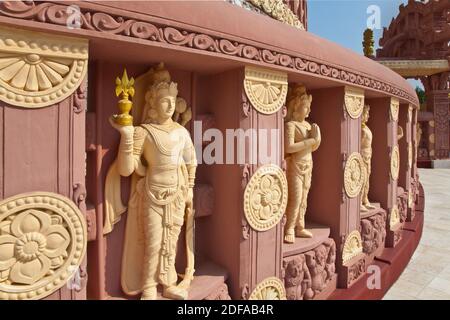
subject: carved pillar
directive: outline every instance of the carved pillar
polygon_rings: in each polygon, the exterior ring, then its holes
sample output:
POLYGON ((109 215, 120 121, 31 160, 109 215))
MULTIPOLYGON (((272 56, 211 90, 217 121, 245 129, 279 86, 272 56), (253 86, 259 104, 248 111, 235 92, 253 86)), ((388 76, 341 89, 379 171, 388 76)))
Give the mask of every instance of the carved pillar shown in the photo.
POLYGON ((427 110, 428 110, 434 113, 434 121, 433 126, 434 132, 434 141, 429 140, 434 144, 434 155, 430 150, 430 157, 433 159, 437 159, 448 158, 450 149, 449 140, 449 101, 448 94, 450 93, 449 80, 450 72, 445 72, 426 77, 420 78, 425 88, 427 99, 427 110))
POLYGON ((260 299, 268 298, 261 294, 261 290, 270 285, 279 295, 281 299, 285 298, 284 287, 281 281, 277 280, 281 275, 282 248, 283 230, 282 220, 287 204, 287 181, 283 169, 283 130, 286 98, 288 86, 286 74, 259 68, 246 67, 243 76, 243 86, 242 101, 243 111, 239 120, 239 127, 245 130, 254 130, 258 135, 257 139, 253 136, 245 147, 247 157, 244 165, 241 166, 243 171, 243 192, 242 196, 243 208, 242 222, 243 226, 240 248, 241 257, 240 262, 240 286, 242 290, 242 298, 251 299, 260 295, 260 299), (261 209, 252 205, 257 198, 263 199, 268 197, 275 199, 275 206, 270 206, 269 216, 263 217, 260 210, 267 210, 263 207, 268 204, 263 200, 261 209), (272 102, 267 102, 264 97, 272 94, 272 102), (263 134, 270 143, 266 145, 262 144, 263 140, 263 134), (270 138, 271 130, 275 133, 275 142, 270 138), (251 156, 253 150, 260 151, 255 155, 251 156), (270 183, 270 190, 263 187, 270 183))
POLYGON ((340 288, 350 286, 365 272, 365 266, 360 264, 363 257, 359 231, 360 225, 360 192, 365 176, 365 170, 360 152, 361 124, 361 116, 364 104, 364 92, 360 89, 348 87, 339 87, 339 88, 315 90, 311 91, 313 98, 312 105, 311 122, 316 122, 321 129, 322 137, 322 142, 320 147, 313 155, 315 169, 308 204, 308 219, 327 226, 331 228, 331 236, 336 241, 337 253, 336 264, 340 288), (354 265, 360 265, 355 270, 351 271, 354 265))
POLYGON ((380 98, 376 99, 371 99, 367 102, 371 105, 371 116, 369 120, 369 125, 372 130, 374 139, 372 145, 373 149, 372 166, 372 181, 369 193, 369 198, 381 203, 381 207, 388 212, 386 227, 387 232, 386 243, 386 247, 392 247, 400 240, 401 228, 400 219, 397 204, 397 189, 399 173, 400 154, 398 143, 398 132, 399 102, 396 98, 380 98))
MULTIPOLYGON (((41 225, 51 224, 52 229, 59 229, 61 250, 54 254, 44 250, 47 235, 44 230, 35 230, 34 238, 44 245, 35 250, 51 258, 50 266, 43 257, 40 266, 37 262, 19 278, 16 268, 1 270, 0 283, 0 299, 85 299, 87 274, 84 256, 87 241, 85 217, 86 210, 85 169, 85 125, 87 86, 88 42, 84 40, 4 27, 0 27, 0 122, 3 128, 0 148, 2 163, 0 167, 0 197, 8 209, 0 215, 0 225, 5 225, 8 216, 9 221, 40 221, 41 225), (30 204, 22 209, 21 205, 26 202, 30 204)), ((17 248, 15 259, 34 260, 33 255, 24 257, 17 248)), ((21 235, 25 237, 14 245, 19 246, 29 236, 21 235)), ((10 232, 19 239, 20 235, 11 228, 10 232)))

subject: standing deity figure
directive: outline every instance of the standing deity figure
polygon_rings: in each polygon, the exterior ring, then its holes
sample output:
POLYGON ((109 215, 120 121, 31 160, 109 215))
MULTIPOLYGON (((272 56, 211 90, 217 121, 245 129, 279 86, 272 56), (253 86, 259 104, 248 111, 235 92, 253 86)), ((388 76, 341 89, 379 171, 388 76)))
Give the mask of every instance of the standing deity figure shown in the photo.
POLYGON ((110 123, 121 135, 117 158, 108 172, 105 191, 105 233, 111 232, 114 224, 118 222, 120 216, 127 208, 121 204, 120 183, 120 176, 126 177, 132 175, 131 194, 128 204, 128 213, 122 261, 121 282, 124 292, 129 295, 142 294, 141 299, 148 300, 157 298, 157 288, 159 284, 162 288, 162 296, 172 299, 187 299, 188 289, 193 277, 193 212, 192 207, 194 183, 197 163, 193 144, 189 132, 174 119, 179 117, 178 111, 186 112, 185 101, 177 97, 178 93, 177 84, 170 81, 170 75, 162 64, 136 80, 136 97, 134 101, 133 118, 138 125, 120 125, 111 118, 110 123), (175 266, 177 244, 181 229, 186 220, 186 234, 187 266, 182 281, 177 285, 178 277, 175 266))
POLYGON ((309 115, 311 107, 312 96, 307 94, 305 87, 297 84, 289 89, 287 99, 287 117, 285 125, 285 147, 287 167, 288 193, 288 202, 286 212, 287 219, 284 232, 284 241, 287 243, 294 243, 296 237, 312 238, 312 233, 305 229, 305 215, 307 207, 307 199, 309 190, 311 185, 312 171, 313 166, 312 153, 317 150, 321 142, 321 135, 320 130, 317 124, 311 124, 305 120, 309 115))
POLYGON ((361 190, 361 203, 360 207, 362 212, 366 212, 370 210, 376 208, 370 204, 368 197, 369 188, 370 184, 371 164, 372 152, 372 142, 373 136, 371 131, 367 124, 369 117, 370 105, 365 105, 363 110, 362 117, 361 140, 361 154, 365 165, 366 173, 366 179, 363 186, 361 190))

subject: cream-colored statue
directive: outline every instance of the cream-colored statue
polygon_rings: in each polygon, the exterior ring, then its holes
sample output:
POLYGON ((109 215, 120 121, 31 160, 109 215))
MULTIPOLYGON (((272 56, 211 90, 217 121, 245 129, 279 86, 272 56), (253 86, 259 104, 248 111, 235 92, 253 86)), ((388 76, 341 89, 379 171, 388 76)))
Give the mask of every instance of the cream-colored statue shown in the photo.
POLYGON ((186 123, 190 114, 183 99, 177 98, 177 84, 171 81, 169 73, 162 64, 137 79, 133 115, 134 121, 141 125, 121 125, 114 121, 118 116, 112 117, 110 121, 111 125, 120 132, 121 138, 117 158, 108 174, 105 191, 106 205, 105 233, 111 232, 114 224, 120 219, 120 215, 127 209, 122 205, 120 197, 120 176, 132 176, 132 187, 129 202, 122 263, 121 283, 124 292, 130 295, 142 294, 141 299, 157 299, 157 285, 163 286, 162 296, 172 299, 187 299, 188 289, 193 277, 193 213, 192 206, 194 182, 197 163, 193 144, 188 131, 173 119, 186 123), (187 267, 182 281, 177 285, 178 276, 175 267, 176 250, 180 231, 186 219, 187 267))
POLYGON ((285 125, 285 147, 287 167, 288 193, 288 202, 286 212, 287 219, 284 232, 284 241, 287 243, 295 243, 295 237, 312 238, 312 233, 305 229, 305 215, 307 207, 307 199, 309 190, 311 185, 312 171, 313 166, 312 153, 317 150, 321 142, 321 135, 320 130, 317 124, 311 124, 305 120, 309 116, 312 100, 312 96, 307 94, 305 86, 300 85, 296 85, 288 89, 287 104, 288 112, 285 125))
POLYGON ((361 190, 361 203, 360 207, 362 212, 365 212, 376 208, 370 204, 368 197, 369 188, 370 184, 371 164, 372 152, 372 141, 373 137, 372 133, 370 129, 367 125, 369 119, 370 105, 365 105, 363 110, 362 117, 361 140, 361 154, 365 165, 366 171, 366 178, 364 182, 363 188, 361 190))

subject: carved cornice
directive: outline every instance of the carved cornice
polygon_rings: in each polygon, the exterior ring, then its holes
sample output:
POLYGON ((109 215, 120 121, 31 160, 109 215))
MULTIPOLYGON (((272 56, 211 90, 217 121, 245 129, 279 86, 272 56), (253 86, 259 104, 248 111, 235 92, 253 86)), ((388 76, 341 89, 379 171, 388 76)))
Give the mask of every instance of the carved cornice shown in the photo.
MULTIPOLYGON (((337 65, 327 64, 308 56, 296 55, 286 52, 273 50, 266 47, 252 45, 250 41, 242 40, 237 41, 233 37, 225 38, 223 34, 219 35, 213 32, 201 33, 186 29, 176 28, 162 23, 151 22, 151 17, 146 20, 139 20, 131 19, 125 16, 113 16, 95 9, 86 8, 87 4, 79 3, 81 13, 80 28, 94 32, 104 33, 146 40, 150 43, 158 43, 189 48, 200 51, 206 51, 210 54, 214 53, 224 56, 232 56, 251 61, 288 68, 294 70, 338 80, 350 85, 356 85, 380 91, 403 98, 415 105, 418 103, 417 98, 400 88, 378 79, 369 77, 362 73, 352 72, 337 65)), ((62 31, 67 31, 66 23, 69 15, 66 10, 69 5, 65 4, 25 2, 0 2, 0 16, 15 18, 23 20, 31 20, 43 23, 63 26, 62 31)))
POLYGON ((363 111, 364 103, 364 91, 360 89, 356 88, 346 87, 345 90, 345 108, 347 112, 351 118, 356 119, 360 117, 363 111))
POLYGON ((287 74, 285 73, 259 68, 251 67, 245 67, 245 73, 244 86, 245 92, 253 107, 258 111, 264 114, 271 114, 277 112, 285 104, 288 88, 287 74))
POLYGON ((342 258, 343 264, 345 264, 349 261, 363 252, 362 240, 360 232, 357 230, 353 230, 353 231, 349 233, 345 241, 343 249, 342 258))
POLYGON ((80 85, 84 78, 87 71, 88 49, 88 41, 84 40, 9 28, 0 26, 0 100, 15 106, 30 108, 37 108, 52 105, 61 101, 73 93, 80 85))

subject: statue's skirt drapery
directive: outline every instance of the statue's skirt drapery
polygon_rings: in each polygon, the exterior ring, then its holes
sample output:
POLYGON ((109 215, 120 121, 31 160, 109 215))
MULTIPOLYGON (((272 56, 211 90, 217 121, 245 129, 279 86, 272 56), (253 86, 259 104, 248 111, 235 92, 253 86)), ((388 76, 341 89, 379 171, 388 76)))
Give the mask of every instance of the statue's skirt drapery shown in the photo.
MULTIPOLYGON (((175 261, 177 242, 184 221, 185 207, 185 201, 187 194, 187 188, 183 187, 187 178, 187 171, 185 165, 181 165, 176 169, 179 177, 179 184, 173 188, 150 185, 147 179, 136 174, 132 175, 131 194, 128 205, 128 211, 122 260, 121 283, 123 291, 129 295, 137 295, 144 289, 161 284, 167 286, 177 285, 177 274, 175 268, 175 261)), ((120 220, 120 215, 127 210, 120 201, 120 183, 106 184, 117 186, 106 189, 105 199, 115 199, 106 202, 105 233, 112 230, 114 224, 120 220), (114 197, 111 193, 116 193, 114 197)), ((108 173, 107 180, 112 181, 121 178, 114 163, 108 173)))

